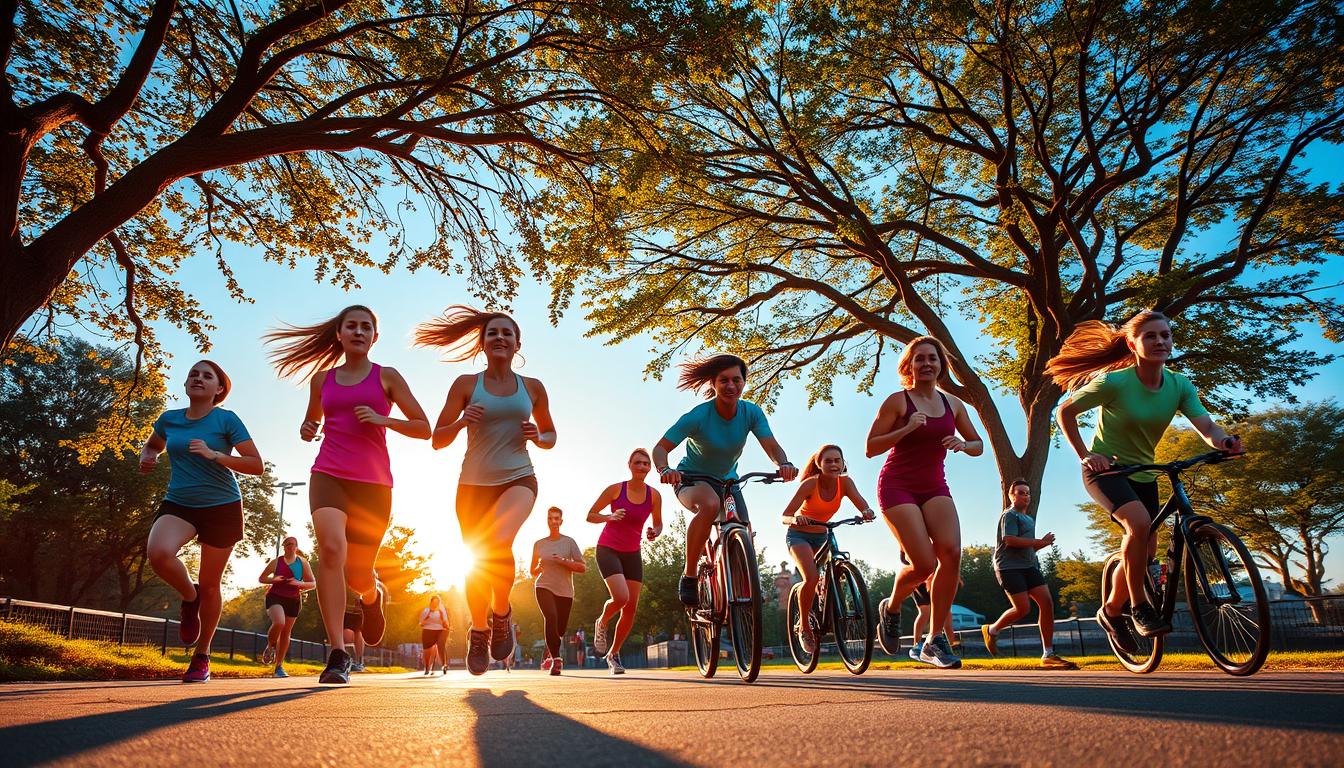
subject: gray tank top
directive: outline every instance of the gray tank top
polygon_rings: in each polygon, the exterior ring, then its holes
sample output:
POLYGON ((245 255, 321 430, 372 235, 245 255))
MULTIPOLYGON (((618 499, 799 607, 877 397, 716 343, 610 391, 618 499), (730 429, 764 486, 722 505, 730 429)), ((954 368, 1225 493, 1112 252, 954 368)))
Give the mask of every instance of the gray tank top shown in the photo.
POLYGON ((478 374, 474 390, 469 403, 483 405, 485 410, 479 423, 467 427, 467 444, 459 483, 467 485, 498 486, 534 474, 521 425, 532 417, 532 403, 522 377, 515 374, 516 390, 512 395, 500 397, 489 393, 485 388, 482 374, 478 374))

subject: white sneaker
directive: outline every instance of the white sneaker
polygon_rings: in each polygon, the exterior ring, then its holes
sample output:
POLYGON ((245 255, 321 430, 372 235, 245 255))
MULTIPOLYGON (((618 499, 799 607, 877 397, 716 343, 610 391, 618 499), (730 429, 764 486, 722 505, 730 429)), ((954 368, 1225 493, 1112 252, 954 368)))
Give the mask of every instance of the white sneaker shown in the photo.
POLYGON ((594 628, 593 646, 597 653, 606 654, 609 649, 609 645, 606 626, 602 623, 602 619, 600 615, 595 621, 594 628))
POLYGON ((605 657, 611 675, 623 675, 626 671, 620 660, 619 655, 613 654, 605 657))

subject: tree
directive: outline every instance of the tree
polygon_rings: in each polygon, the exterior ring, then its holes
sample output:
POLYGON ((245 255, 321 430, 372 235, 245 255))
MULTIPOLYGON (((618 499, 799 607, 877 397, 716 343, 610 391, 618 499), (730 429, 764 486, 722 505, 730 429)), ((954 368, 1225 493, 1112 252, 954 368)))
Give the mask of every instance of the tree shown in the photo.
MULTIPOLYGON (((559 0, 495 3, 370 0, 103 3, 95 0, 6 0, 0 4, 0 137, 0 356, 35 313, 44 329, 69 317, 139 341, 153 341, 148 321, 164 319, 190 331, 204 350, 213 327, 197 302, 172 277, 178 265, 198 251, 212 251, 235 299, 247 300, 223 254, 225 242, 260 244, 267 260, 293 267, 301 256, 315 258, 317 276, 348 287, 355 284, 354 267, 468 270, 476 290, 506 302, 523 268, 496 228, 495 215, 506 217, 518 233, 524 260, 539 273, 548 238, 564 227, 553 215, 554 195, 592 198, 586 165, 604 148, 571 140, 596 110, 638 98, 658 76, 679 68, 681 59, 708 48, 737 13, 710 2, 574 2, 559 0), (416 245, 406 230, 406 218, 427 214, 435 223, 432 242, 416 245), (109 274, 119 274, 120 294, 99 287, 109 274), (369 254, 371 244, 386 242, 386 256, 369 254), (103 302, 120 303, 123 311, 106 311, 103 302)), ((558 238, 577 253, 587 247, 558 238)))
POLYGON ((1225 3, 823 2, 794 1, 759 7, 760 33, 742 38, 730 61, 710 60, 668 83, 626 144, 646 146, 608 170, 620 179, 619 242, 591 278, 586 305, 594 333, 618 342, 648 332, 663 342, 647 371, 659 376, 674 356, 696 347, 739 351, 753 364, 753 390, 768 403, 782 382, 806 375, 809 401, 830 400, 836 378, 856 377, 860 391, 871 391, 892 347, 927 332, 951 350, 952 392, 971 404, 985 425, 1002 481, 1023 477, 1038 487, 1047 458, 1053 409, 1061 393, 1043 371, 1072 329, 1084 320, 1119 320, 1147 305, 1179 318, 1180 360, 1216 408, 1235 408, 1233 384, 1260 398, 1282 399, 1331 357, 1292 347, 1302 322, 1319 322, 1329 340, 1344 339, 1344 309, 1316 268, 1339 250, 1344 223, 1344 191, 1307 183, 1304 152, 1342 137, 1341 59, 1334 54, 1332 6, 1283 0, 1225 3), (1014 394, 1026 426, 1024 443, 1015 444, 1009 429, 1020 417, 1000 410, 995 392, 1014 394), (977 320, 976 333, 960 333, 946 321, 953 312, 977 320), (968 344, 984 335, 993 350, 975 359, 968 344))
POLYGON ((1091 560, 1080 550, 1065 558, 1060 559, 1055 567, 1055 573, 1061 584, 1056 599, 1063 605, 1099 606, 1101 602, 1101 580, 1103 563, 1091 560))

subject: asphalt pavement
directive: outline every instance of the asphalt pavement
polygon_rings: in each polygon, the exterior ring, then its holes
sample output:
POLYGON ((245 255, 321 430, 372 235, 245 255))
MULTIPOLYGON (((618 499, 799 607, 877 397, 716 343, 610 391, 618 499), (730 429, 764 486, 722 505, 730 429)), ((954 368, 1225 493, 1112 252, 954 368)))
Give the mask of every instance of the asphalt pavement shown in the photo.
POLYGON ((731 766, 1067 765, 1336 766, 1344 764, 1344 673, 1262 673, 1246 680, 1217 673, 1001 672, 910 670, 812 674, 768 669, 754 685, 742 684, 731 673, 706 681, 691 673, 633 670, 620 678, 589 670, 551 677, 537 671, 491 672, 485 676, 357 675, 348 687, 317 686, 315 678, 216 680, 198 686, 171 682, 45 683, 0 685, 0 767, 43 764, 94 766, 198 765, 339 766, 345 767, 459 765, 495 767, 596 768, 600 766, 731 766))

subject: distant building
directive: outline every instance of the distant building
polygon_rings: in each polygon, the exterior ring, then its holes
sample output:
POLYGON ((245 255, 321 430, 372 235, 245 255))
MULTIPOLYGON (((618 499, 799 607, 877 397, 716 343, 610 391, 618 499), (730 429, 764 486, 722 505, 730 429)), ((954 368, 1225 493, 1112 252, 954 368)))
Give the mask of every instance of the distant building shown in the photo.
POLYGON ((951 615, 953 630, 962 630, 977 629, 986 622, 985 616, 977 613, 970 609, 954 603, 951 607, 951 615))

